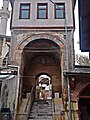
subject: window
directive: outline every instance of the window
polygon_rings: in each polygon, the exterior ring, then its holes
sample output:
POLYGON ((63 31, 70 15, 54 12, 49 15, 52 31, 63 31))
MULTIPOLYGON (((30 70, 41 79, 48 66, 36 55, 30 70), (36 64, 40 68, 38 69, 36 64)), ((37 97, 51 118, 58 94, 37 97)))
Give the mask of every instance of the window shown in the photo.
POLYGON ((65 4, 63 3, 56 3, 55 6, 55 19, 64 19, 65 17, 65 4))
POLYGON ((47 3, 38 3, 37 6, 37 18, 40 19, 47 19, 48 17, 48 8, 47 3))
POLYGON ((22 19, 29 19, 30 17, 30 3, 21 3, 20 6, 20 13, 19 18, 22 19))

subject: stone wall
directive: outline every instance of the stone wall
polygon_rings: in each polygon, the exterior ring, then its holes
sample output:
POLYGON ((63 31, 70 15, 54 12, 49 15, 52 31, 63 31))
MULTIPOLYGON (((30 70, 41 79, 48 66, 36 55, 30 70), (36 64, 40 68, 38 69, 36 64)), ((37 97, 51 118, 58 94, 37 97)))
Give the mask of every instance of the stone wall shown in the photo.
MULTIPOLYGON (((13 34, 13 40, 12 47, 14 47, 10 49, 12 49, 10 55, 11 53, 11 55, 13 59, 11 60, 15 62, 13 63, 20 64, 21 57, 24 47, 29 43, 35 40, 40 39, 45 39, 50 40, 54 42, 58 45, 60 46, 60 50, 62 51, 63 55, 63 65, 65 66, 65 63, 67 67, 67 63, 68 65, 70 70, 73 69, 74 60, 74 56, 73 41, 73 36, 72 38, 73 34, 72 31, 69 31, 67 35, 67 41, 64 37, 66 36, 63 36, 67 33, 59 31, 52 32, 47 30, 48 31, 33 31, 35 30, 31 31, 21 31, 23 30, 19 31, 20 30, 16 31, 13 34), (67 57, 68 58, 68 64, 67 62, 67 57), (67 56, 65 55, 68 54, 67 56)), ((67 69, 66 68, 66 67, 63 68, 67 69)))

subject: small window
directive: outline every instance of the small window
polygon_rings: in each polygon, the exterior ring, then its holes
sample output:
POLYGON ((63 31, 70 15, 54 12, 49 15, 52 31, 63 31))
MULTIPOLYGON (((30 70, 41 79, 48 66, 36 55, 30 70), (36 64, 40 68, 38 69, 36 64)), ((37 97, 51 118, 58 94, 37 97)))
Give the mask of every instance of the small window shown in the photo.
POLYGON ((65 4, 63 3, 56 3, 55 6, 55 19, 64 19, 65 17, 65 4))
POLYGON ((22 3, 20 5, 20 13, 19 18, 22 19, 29 19, 30 17, 30 3, 24 3, 26 4, 22 3))
POLYGON ((47 3, 38 3, 37 6, 37 19, 47 19, 48 17, 48 8, 47 3))

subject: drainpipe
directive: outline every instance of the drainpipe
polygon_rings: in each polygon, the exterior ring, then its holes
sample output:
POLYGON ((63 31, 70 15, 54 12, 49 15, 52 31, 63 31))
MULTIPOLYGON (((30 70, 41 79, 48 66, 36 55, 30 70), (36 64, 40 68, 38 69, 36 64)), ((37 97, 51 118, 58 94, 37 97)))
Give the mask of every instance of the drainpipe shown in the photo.
POLYGON ((19 90, 20 79, 18 78, 20 78, 19 75, 19 66, 12 65, 8 65, 8 67, 15 68, 17 68, 18 72, 18 76, 17 74, 18 79, 16 81, 16 87, 15 91, 16 89, 15 96, 15 107, 14 116, 14 120, 16 120, 17 107, 18 103, 19 90))
POLYGON ((69 120, 72 120, 72 116, 71 105, 71 100, 70 87, 70 82, 68 77, 67 75, 67 79, 68 91, 68 102, 69 114, 69 120))
MULTIPOLYGON (((67 20, 66 20, 66 14, 65 14, 65 33, 66 33, 66 64, 67 64, 67 73, 69 71, 69 62, 68 59, 69 57, 68 57, 68 31, 67 31, 67 20)), ((66 78, 67 79, 67 85, 68 85, 68 109, 69 109, 69 120, 72 120, 72 111, 71 111, 71 95, 70 95, 70 82, 69 82, 69 79, 68 76, 66 78)), ((66 13, 66 12, 65 12, 66 13)))
POLYGON ((0 67, 2 67, 2 39, 0 37, 0 67))

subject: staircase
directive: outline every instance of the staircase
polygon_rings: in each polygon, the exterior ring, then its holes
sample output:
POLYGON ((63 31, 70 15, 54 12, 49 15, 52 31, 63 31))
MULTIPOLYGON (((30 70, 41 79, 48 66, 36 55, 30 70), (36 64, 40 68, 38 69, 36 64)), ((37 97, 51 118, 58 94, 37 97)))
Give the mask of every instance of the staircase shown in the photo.
POLYGON ((34 100, 34 101, 31 111, 29 115, 28 120, 52 120, 53 111, 53 107, 52 102, 50 99, 46 100, 48 99, 45 100, 38 99, 34 100))

